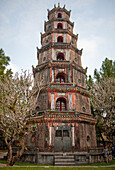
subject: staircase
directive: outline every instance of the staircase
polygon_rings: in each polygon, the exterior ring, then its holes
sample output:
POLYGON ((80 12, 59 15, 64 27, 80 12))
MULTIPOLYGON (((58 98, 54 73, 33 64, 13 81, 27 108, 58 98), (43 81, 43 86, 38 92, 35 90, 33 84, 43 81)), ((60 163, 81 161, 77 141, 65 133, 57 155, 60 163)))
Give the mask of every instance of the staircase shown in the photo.
POLYGON ((54 159, 55 165, 56 166, 75 166, 75 162, 74 155, 72 154, 68 154, 64 153, 66 154, 63 153, 61 154, 56 154, 54 157, 55 161, 54 159))

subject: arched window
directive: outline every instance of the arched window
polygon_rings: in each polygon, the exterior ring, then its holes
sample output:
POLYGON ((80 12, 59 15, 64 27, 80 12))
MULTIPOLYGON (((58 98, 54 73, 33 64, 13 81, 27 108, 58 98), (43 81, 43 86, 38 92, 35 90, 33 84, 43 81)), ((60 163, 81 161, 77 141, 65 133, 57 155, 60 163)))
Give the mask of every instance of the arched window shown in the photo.
POLYGON ((59 29, 63 29, 63 27, 62 23, 58 23, 57 28, 59 29))
POLYGON ((58 53, 57 58, 57 60, 64 60, 64 54, 62 53, 58 53))
POLYGON ((66 99, 62 98, 58 98, 56 102, 56 110, 61 111, 65 111, 66 109, 66 99))
POLYGON ((60 13, 58 13, 58 18, 62 18, 62 14, 60 13))
POLYGON ((63 38, 64 37, 60 36, 57 38, 57 42, 63 42, 63 38))
POLYGON ((65 75, 63 73, 59 73, 56 78, 56 82, 61 83, 65 83, 65 75))

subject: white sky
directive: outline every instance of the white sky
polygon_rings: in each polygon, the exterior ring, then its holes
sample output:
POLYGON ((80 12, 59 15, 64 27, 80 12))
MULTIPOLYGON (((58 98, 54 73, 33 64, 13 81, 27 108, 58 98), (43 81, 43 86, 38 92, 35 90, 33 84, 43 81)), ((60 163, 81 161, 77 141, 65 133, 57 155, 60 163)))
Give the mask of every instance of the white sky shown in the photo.
POLYGON ((11 59, 11 66, 13 69, 13 71, 20 71, 21 69, 25 70, 26 69, 31 71, 31 65, 37 66, 37 52, 36 47, 41 47, 40 40, 41 42, 40 32, 44 33, 44 21, 47 20, 47 9, 51 10, 54 6, 54 4, 58 5, 58 2, 60 2, 60 6, 63 7, 65 3, 67 10, 71 10, 71 15, 70 19, 74 24, 74 34, 79 34, 78 45, 79 49, 83 48, 82 63, 84 68, 88 67, 88 74, 92 74, 95 68, 99 69, 106 57, 113 60, 115 59, 115 0, 56 0, 0 0, 0 46, 11 59))

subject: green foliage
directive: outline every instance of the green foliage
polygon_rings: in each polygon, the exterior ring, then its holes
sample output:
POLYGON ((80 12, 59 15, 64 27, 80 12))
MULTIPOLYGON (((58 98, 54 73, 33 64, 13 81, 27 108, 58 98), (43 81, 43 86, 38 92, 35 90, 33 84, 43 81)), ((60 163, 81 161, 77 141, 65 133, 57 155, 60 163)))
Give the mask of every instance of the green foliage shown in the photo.
MULTIPOLYGON (((87 75, 86 80, 87 88, 91 93, 92 95, 90 99, 91 103, 91 109, 92 113, 97 119, 96 131, 98 136, 100 136, 104 145, 104 140, 102 134, 103 132, 107 134, 105 135, 108 135, 106 129, 106 127, 107 129, 109 124, 112 124, 113 120, 111 120, 111 116, 113 119, 113 108, 112 104, 114 99, 112 94, 114 94, 112 82, 113 82, 114 85, 115 71, 115 61, 109 60, 107 57, 102 63, 102 65, 99 71, 96 68, 94 71, 94 78, 92 78, 89 74, 89 78, 87 75), (106 111, 106 115, 105 117, 103 116, 106 111), (101 97, 97 98, 98 94, 101 97), (95 89, 95 91, 93 94, 93 89, 95 89), (94 108, 94 104, 95 102, 95 106, 94 108), (103 102, 103 106, 102 104, 103 102)), ((109 137, 111 136, 109 132, 109 137)), ((110 129, 109 127, 108 132, 110 129)), ((113 130, 109 131, 112 132, 112 131, 113 130)), ((112 127, 111 128, 112 130, 112 127)))
POLYGON ((10 62, 10 57, 6 56, 4 52, 3 49, 0 49, 0 76, 2 76, 3 77, 5 73, 5 75, 7 75, 7 76, 12 76, 13 72, 11 71, 11 69, 8 69, 6 70, 6 68, 9 65, 9 62, 10 62), (5 71, 6 71, 6 72, 5 71))
POLYGON ((115 79, 115 61, 110 60, 107 58, 106 57, 105 61, 102 62, 102 65, 99 72, 96 68, 94 71, 94 77, 96 80, 97 81, 98 81, 99 83, 100 79, 110 77, 114 77, 115 79))
POLYGON ((90 74, 89 77, 86 75, 86 83, 88 91, 89 91, 91 87, 93 82, 93 79, 90 74))

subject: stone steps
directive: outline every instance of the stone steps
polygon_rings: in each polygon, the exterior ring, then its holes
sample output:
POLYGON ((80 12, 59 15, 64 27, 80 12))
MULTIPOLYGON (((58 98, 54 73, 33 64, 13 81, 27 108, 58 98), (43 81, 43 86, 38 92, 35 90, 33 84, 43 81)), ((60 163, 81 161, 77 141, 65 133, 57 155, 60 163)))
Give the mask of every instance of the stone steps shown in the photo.
POLYGON ((74 155, 67 155, 61 154, 59 155, 55 155, 54 159, 55 161, 55 166, 75 166, 75 162, 74 155))

